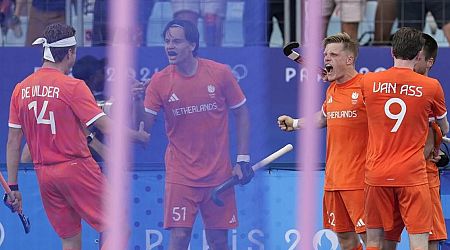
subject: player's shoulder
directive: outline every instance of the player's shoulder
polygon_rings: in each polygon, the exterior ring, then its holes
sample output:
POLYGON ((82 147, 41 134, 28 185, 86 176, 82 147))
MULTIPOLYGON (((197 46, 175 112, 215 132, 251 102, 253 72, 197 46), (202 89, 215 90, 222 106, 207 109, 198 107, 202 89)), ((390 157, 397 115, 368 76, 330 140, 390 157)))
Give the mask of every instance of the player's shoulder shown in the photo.
POLYGON ((154 73, 148 82, 148 85, 147 90, 158 88, 163 88, 165 87, 167 88, 171 85, 167 83, 171 83, 173 75, 173 69, 174 71, 173 65, 169 65, 162 70, 154 73))
POLYGON ((229 66, 225 64, 209 59, 203 58, 198 58, 199 62, 199 63, 202 67, 206 67, 210 69, 211 70, 223 72, 231 72, 231 70, 229 66))

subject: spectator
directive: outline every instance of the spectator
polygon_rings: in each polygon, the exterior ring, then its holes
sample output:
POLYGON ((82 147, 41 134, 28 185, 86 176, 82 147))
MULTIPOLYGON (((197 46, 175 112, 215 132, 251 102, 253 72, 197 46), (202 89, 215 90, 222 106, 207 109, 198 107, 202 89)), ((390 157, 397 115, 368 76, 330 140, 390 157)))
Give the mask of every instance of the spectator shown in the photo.
POLYGON ((391 32, 393 24, 397 16, 397 0, 378 0, 376 12, 375 17, 375 27, 374 40, 373 45, 390 45, 391 36, 391 32))
MULTIPOLYGON (((44 30, 48 25, 56 23, 66 23, 65 8, 65 0, 32 0, 29 12, 28 24, 25 42, 25 46, 31 46, 33 42, 37 38, 41 37, 44 30)), ((23 10, 21 9, 26 6, 26 2, 22 1, 19 1, 16 12, 19 13, 23 10)))
MULTIPOLYGON (((284 36, 284 23, 285 19, 284 8, 284 0, 262 0, 266 2, 261 5, 261 0, 246 0, 244 6, 244 12, 243 16, 244 22, 244 46, 253 46, 258 45, 269 46, 272 32, 273 32, 273 21, 274 16, 278 20, 278 24, 282 34, 284 43, 286 43, 284 36)), ((293 42, 296 38, 295 13, 295 0, 290 0, 290 14, 291 20, 290 33, 291 35, 289 40, 293 42)))
POLYGON ((217 47, 222 45, 223 35, 223 24, 226 13, 227 0, 171 0, 174 19, 185 20, 189 21, 198 26, 198 20, 201 16, 203 20, 203 25, 204 27, 203 34, 205 42, 208 47, 217 47))
POLYGON ((433 16, 439 29, 442 29, 445 36, 448 42, 450 43, 450 0, 407 0, 409 1, 402 0, 398 0, 398 7, 399 27, 410 27, 418 29, 422 31, 425 25, 427 13, 430 12, 433 16))
POLYGON ((347 33, 353 40, 358 40, 358 30, 359 22, 362 21, 366 4, 366 0, 322 0, 322 15, 324 19, 323 23, 324 27, 324 36, 327 37, 327 30, 330 18, 335 10, 341 21, 341 31, 347 33))
MULTIPOLYGON (((109 0, 95 0, 94 9, 93 31, 92 46, 107 46, 109 37, 107 29, 108 7, 109 0)), ((154 6, 155 0, 137 0, 138 5, 137 9, 138 23, 137 28, 134 32, 135 36, 133 40, 135 41, 137 46, 146 46, 147 42, 147 34, 148 20, 152 12, 154 6)))

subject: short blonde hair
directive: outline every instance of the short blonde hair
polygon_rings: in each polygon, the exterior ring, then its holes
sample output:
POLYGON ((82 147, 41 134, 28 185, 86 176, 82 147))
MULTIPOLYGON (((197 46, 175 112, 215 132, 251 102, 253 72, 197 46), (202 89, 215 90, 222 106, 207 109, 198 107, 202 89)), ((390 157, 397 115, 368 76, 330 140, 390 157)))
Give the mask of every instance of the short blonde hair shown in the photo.
POLYGON ((344 46, 344 50, 350 51, 354 55, 355 59, 357 58, 358 54, 359 46, 358 42, 352 39, 347 33, 343 32, 330 36, 325 38, 322 43, 325 48, 328 44, 337 43, 342 43, 344 46))

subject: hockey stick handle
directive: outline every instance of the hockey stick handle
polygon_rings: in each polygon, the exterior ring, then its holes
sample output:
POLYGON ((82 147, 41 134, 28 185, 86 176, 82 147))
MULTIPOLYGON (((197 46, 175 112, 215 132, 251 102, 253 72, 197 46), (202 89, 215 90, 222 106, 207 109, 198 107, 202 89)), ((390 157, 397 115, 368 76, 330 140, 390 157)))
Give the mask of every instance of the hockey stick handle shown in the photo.
MULTIPOLYGON (((25 232, 26 233, 28 234, 30 232, 31 226, 30 222, 28 217, 24 215, 22 211, 17 211, 17 213, 22 224, 25 232)), ((14 198, 11 194, 11 190, 9 186, 3 176, 1 172, 0 173, 0 181, 3 188, 8 196, 11 200, 14 198)))
MULTIPOLYGON (((212 190, 211 197, 214 203, 219 206, 223 206, 224 204, 222 200, 218 197, 219 195, 229 188, 234 186, 239 183, 239 178, 235 175, 234 175, 218 186, 216 187, 212 190)), ((252 166, 252 168, 254 172, 267 165, 278 158, 287 153, 293 149, 293 147, 291 144, 287 144, 282 148, 273 153, 257 163, 252 166)))
POLYGON ((252 166, 253 171, 255 172, 259 169, 269 164, 278 158, 287 153, 291 151, 293 148, 292 144, 287 144, 282 148, 273 153, 257 163, 252 166))
MULTIPOLYGON (((9 186, 3 176, 1 172, 0 173, 0 181, 3 188, 8 195, 9 196, 10 196, 11 190, 9 186)), ((11 196, 10 198, 12 198, 11 196)))

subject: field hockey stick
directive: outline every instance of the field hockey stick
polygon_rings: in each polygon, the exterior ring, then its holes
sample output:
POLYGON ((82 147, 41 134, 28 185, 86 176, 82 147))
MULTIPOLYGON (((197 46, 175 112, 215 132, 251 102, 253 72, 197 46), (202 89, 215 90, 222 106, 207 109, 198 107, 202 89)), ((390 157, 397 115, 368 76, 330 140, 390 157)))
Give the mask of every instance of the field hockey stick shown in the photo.
MULTIPOLYGON (((5 205, 6 205, 14 212, 13 208, 6 204, 8 198, 9 197, 12 200, 14 197, 11 196, 11 190, 5 180, 2 174, 0 172, 0 181, 2 186, 6 193, 5 195, 7 195, 8 197, 5 196, 4 199, 5 205)), ((31 224, 29 218, 22 213, 24 212, 18 211, 17 212, 17 213, 23 226, 25 233, 29 233, 31 229, 31 224)))
MULTIPOLYGON (((303 58, 298 52, 293 49, 295 49, 300 47, 300 44, 297 42, 291 42, 284 46, 283 51, 286 56, 292 60, 300 64, 304 64, 305 62, 303 58)), ((327 69, 317 66, 317 68, 322 75, 324 75, 327 73, 327 69)))
MULTIPOLYGON (((211 193, 211 197, 214 203, 219 206, 223 206, 224 205, 223 201, 219 198, 219 195, 229 188, 234 186, 239 183, 239 179, 238 176, 234 175, 218 186, 213 189, 211 193)), ((253 171, 255 172, 259 169, 267 165, 278 158, 287 153, 293 149, 293 147, 291 144, 287 144, 287 145, 275 152, 265 158, 252 166, 253 171)))

